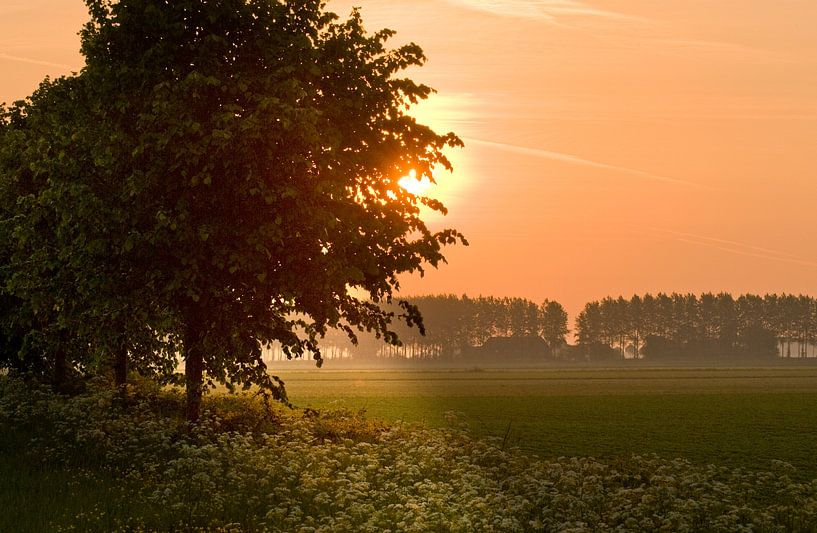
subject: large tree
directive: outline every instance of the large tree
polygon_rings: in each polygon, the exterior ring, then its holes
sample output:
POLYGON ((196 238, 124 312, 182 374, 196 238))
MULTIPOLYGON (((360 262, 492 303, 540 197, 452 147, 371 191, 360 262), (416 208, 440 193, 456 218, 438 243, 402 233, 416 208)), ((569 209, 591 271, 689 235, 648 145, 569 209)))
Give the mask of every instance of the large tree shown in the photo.
MULTIPOLYGON (((432 89, 397 76, 403 69, 424 63, 423 53, 414 43, 389 50, 385 44, 393 32, 367 33, 356 10, 345 22, 325 10, 321 1, 227 0, 218 3, 195 0, 87 0, 93 18, 82 33, 86 65, 81 74, 98 105, 92 119, 108 133, 109 144, 95 149, 111 158, 100 161, 112 196, 129 199, 119 216, 119 232, 107 238, 142 259, 120 278, 148 291, 149 309, 170 313, 174 319, 163 323, 183 342, 189 418, 197 419, 202 389, 209 382, 259 384, 274 393, 281 392, 261 361, 261 345, 278 340, 289 355, 319 354, 318 340, 330 328, 340 328, 352 336, 365 329, 397 342, 389 324, 395 315, 377 304, 391 299, 401 274, 442 262, 441 246, 463 240, 455 230, 430 232, 420 217, 420 203, 444 212, 442 204, 407 193, 397 182, 411 171, 430 178, 434 165, 450 167, 442 149, 461 144, 454 134, 438 135, 409 116, 408 106, 428 96, 432 89)), ((402 316, 412 324, 420 319, 415 308, 405 303, 402 316)))

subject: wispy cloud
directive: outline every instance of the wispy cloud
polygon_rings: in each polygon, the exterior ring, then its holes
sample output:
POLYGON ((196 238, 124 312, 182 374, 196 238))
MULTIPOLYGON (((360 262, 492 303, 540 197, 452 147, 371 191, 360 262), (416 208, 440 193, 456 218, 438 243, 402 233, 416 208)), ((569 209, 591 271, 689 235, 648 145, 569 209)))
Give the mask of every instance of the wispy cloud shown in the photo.
POLYGON ((563 18, 588 17, 603 19, 632 20, 637 19, 628 15, 596 8, 584 2, 577 0, 446 0, 450 3, 477 10, 497 15, 504 16, 536 19, 554 23, 563 18))
POLYGON ((0 15, 5 15, 12 14, 25 11, 30 11, 36 9, 36 7, 31 5, 27 5, 22 3, 16 4, 8 4, 0 6, 0 15))
POLYGON ((678 49, 683 51, 698 50, 717 52, 725 54, 744 54, 754 52, 763 52, 763 50, 734 43, 722 41, 687 39, 670 39, 662 38, 660 39, 653 39, 652 42, 665 47, 678 49))
POLYGON ((817 263, 787 252, 758 246, 748 243, 690 233, 658 228, 638 228, 647 229, 656 233, 670 236, 680 242, 713 249, 728 253, 762 259, 795 264, 817 268, 817 263))
POLYGON ((37 65, 53 67, 69 70, 76 70, 76 67, 64 64, 46 61, 25 57, 7 54, 8 53, 0 53, 0 60, 6 60, 37 65))
POLYGON ((769 260, 797 264, 817 268, 817 262, 785 257, 748 250, 735 247, 723 246, 710 242, 678 237, 676 240, 690 244, 706 247, 733 254, 746 256, 769 260))
POLYGON ((702 59, 719 60, 732 62, 780 64, 794 64, 798 62, 795 58, 772 50, 725 41, 672 38, 654 38, 644 41, 653 52, 679 55, 683 57, 696 57, 702 59))
POLYGON ((681 179, 655 174, 636 169, 585 159, 575 155, 534 148, 524 147, 516 145, 471 138, 464 138, 465 143, 502 150, 518 154, 563 162, 604 170, 617 172, 651 180, 665 182, 695 188, 709 188, 701 184, 681 179))

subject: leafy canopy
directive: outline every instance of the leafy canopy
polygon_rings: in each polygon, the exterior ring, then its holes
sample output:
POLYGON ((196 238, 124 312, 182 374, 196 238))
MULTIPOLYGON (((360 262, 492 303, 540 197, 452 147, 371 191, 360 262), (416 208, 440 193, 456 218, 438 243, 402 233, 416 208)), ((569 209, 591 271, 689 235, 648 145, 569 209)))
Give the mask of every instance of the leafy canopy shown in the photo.
MULTIPOLYGON (((84 331, 89 321, 97 325, 88 336, 99 338, 104 330, 116 330, 113 339, 131 347, 169 340, 183 343, 186 358, 198 353, 210 380, 272 385, 260 357, 262 344, 279 340, 290 355, 314 354, 320 360, 319 341, 329 328, 340 328, 352 338, 365 329, 393 343, 399 342, 389 325, 396 315, 377 305, 391 300, 399 286, 398 275, 443 262, 442 246, 466 241, 456 230, 430 231, 420 217, 420 205, 445 213, 441 203, 407 193, 397 182, 412 170, 428 178, 436 164, 451 169, 443 148, 462 144, 454 134, 439 135, 407 114, 410 106, 429 96, 431 89, 398 75, 407 68, 422 65, 425 59, 417 44, 388 48, 389 30, 368 34, 356 9, 346 21, 327 11, 322 1, 230 0, 209 3, 199 0, 86 0, 92 18, 81 33, 86 65, 79 74, 45 84, 34 98, 6 114, 18 116, 25 144, 45 148, 5 167, 3 181, 28 186, 27 198, 15 206, 17 228, 6 233, 17 254, 12 270, 22 271, 26 260, 40 265, 10 282, 11 292, 31 301, 60 294, 71 305, 43 304, 69 332, 84 331), (55 128, 28 128, 34 116, 55 128)), ((411 324, 422 324, 416 308, 404 302, 401 317, 411 324)))

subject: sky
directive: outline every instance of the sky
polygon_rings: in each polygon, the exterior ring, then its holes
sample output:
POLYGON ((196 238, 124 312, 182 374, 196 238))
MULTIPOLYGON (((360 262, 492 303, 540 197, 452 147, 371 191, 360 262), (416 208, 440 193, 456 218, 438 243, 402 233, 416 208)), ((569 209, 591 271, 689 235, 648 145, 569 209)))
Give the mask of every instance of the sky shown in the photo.
MULTIPOLYGON (((329 8, 345 16, 357 4, 368 29, 395 28, 394 45, 415 41, 423 47, 430 61, 407 75, 434 87, 438 94, 412 112, 437 130, 457 132, 467 146, 449 153, 456 171, 437 173, 438 184, 428 192, 448 205, 449 216, 429 218, 431 227, 454 227, 466 234, 471 246, 448 249, 448 264, 421 277, 403 278, 403 294, 451 293, 557 299, 574 316, 589 299, 648 292, 817 293, 817 30, 817 2, 810 0, 404 0, 330 0, 329 8)), ((87 16, 81 0, 0 0, 0 103, 27 96, 45 75, 57 76, 82 68, 77 32, 87 16)))

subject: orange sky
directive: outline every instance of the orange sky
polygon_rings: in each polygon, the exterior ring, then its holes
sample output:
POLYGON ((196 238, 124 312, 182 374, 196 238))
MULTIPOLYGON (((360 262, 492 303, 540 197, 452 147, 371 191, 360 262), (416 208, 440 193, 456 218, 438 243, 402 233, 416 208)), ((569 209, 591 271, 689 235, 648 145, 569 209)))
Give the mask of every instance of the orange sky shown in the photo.
MULTIPOLYGON (((404 293, 445 292, 558 299, 574 315, 585 301, 609 295, 664 291, 801 292, 817 294, 817 17, 817 1, 806 0, 359 0, 368 28, 386 27, 398 30, 397 42, 415 41, 424 47, 430 63, 411 75, 437 88, 440 94, 417 114, 440 129, 453 130, 466 140, 466 148, 451 155, 457 167, 455 175, 442 174, 436 192, 452 209, 443 223, 463 230, 473 245, 449 251, 450 264, 422 279, 406 279, 404 293)), ((0 102, 25 97, 45 74, 57 75, 81 68, 77 32, 86 15, 81 0, 6 0, 0 4, 0 102)), ((332 0, 330 8, 346 14, 353 2, 332 0)))

